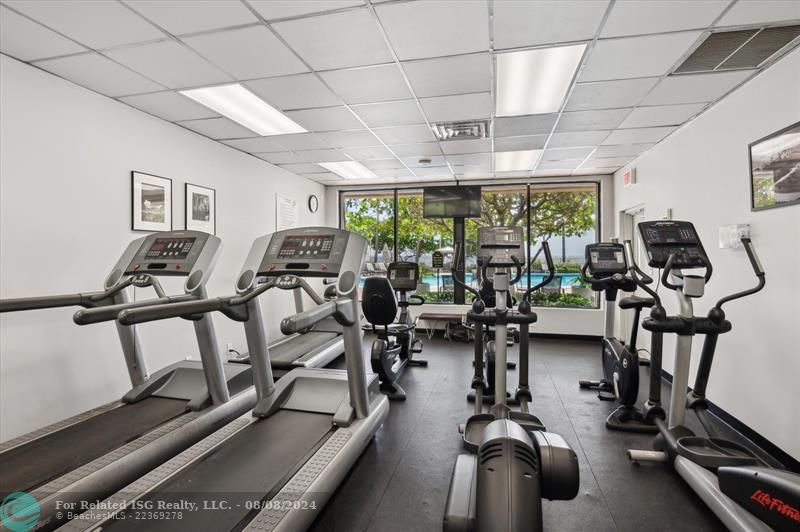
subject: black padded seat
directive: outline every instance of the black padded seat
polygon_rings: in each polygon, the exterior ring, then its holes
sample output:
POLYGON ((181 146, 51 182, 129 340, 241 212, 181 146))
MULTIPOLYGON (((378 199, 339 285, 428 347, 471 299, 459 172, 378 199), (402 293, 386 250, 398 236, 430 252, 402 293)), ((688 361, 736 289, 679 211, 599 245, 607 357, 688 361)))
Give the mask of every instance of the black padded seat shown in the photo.
POLYGON ((370 277, 365 280, 362 292, 362 310, 367 321, 374 326, 386 326, 394 324, 398 310, 398 304, 395 292, 389 280, 382 277, 370 277))
POLYGON ((650 297, 627 296, 619 300, 619 307, 622 309, 637 309, 650 308, 655 305, 655 300, 650 297))

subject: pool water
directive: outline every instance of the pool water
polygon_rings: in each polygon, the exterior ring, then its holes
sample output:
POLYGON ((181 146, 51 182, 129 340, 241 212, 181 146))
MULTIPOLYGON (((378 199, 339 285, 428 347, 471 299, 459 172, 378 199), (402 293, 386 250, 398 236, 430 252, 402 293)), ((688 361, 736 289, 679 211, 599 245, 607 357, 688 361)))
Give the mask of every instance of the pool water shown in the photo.
MULTIPOLYGON (((421 281, 432 286, 440 286, 446 282, 450 282, 451 284, 450 275, 441 275, 438 281, 436 275, 427 275, 422 277, 421 281)), ((555 275, 561 275, 561 286, 566 287, 570 285, 574 279, 580 278, 580 275, 576 273, 570 273, 558 274, 555 275)), ((544 274, 533 273, 526 276, 530 278, 530 285, 532 286, 540 282, 545 278, 544 274)), ((470 286, 473 282, 473 274, 467 273, 465 276, 466 283, 470 286)), ((517 284, 523 286, 527 285, 526 277, 524 274, 522 278, 517 284)))

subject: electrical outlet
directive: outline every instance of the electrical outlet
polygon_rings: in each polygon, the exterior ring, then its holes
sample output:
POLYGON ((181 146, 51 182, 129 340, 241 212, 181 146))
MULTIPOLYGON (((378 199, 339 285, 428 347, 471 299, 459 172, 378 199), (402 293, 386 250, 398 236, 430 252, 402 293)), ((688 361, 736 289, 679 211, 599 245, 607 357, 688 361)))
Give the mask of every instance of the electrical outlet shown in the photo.
POLYGON ((750 237, 750 224, 732 224, 734 225, 720 226, 719 229, 719 249, 736 248, 742 248, 741 239, 742 238, 750 237))
POLYGON ((671 220, 672 218, 672 210, 671 208, 667 208, 663 211, 662 215, 662 219, 665 220, 671 220))

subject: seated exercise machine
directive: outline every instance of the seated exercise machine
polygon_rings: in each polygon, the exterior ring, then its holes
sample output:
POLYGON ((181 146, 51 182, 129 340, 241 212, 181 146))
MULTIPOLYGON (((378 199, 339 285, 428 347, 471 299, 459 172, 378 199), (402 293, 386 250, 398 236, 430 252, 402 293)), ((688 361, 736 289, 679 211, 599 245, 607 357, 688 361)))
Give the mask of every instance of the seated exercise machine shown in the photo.
MULTIPOLYGON (((51 529, 66 519, 66 512, 56 510, 109 495, 210 434, 220 426, 252 408, 257 400, 249 367, 222 363, 213 322, 209 316, 191 317, 202 361, 182 360, 149 375, 137 329, 121 326, 117 328, 132 387, 121 399, 3 443, 0 449, 0 499, 13 492, 28 492, 36 498, 40 508, 39 529, 51 529)), ((191 231, 169 231, 151 234, 131 242, 106 279, 103 291, 64 295, 1 300, 0 312, 75 306, 87 307, 74 314, 74 321, 81 325, 115 320, 120 312, 126 309, 164 305, 173 302, 197 301, 206 297, 206 284, 213 270, 221 243, 220 239, 206 233, 191 231), (158 278, 163 276, 185 276, 184 295, 165 295, 158 278), (126 287, 153 287, 158 298, 130 302, 127 298, 126 287)))
POLYGON ((237 278, 235 295, 122 312, 117 321, 124 326, 165 318, 204 315, 215 310, 244 325, 259 402, 253 411, 231 422, 180 455, 157 468, 103 502, 103 507, 114 511, 98 512, 70 522, 63 530, 233 531, 306 531, 358 459, 389 413, 388 399, 380 393, 377 376, 365 372, 358 307, 358 282, 368 244, 366 239, 354 233, 326 227, 306 227, 275 232, 256 239, 237 278), (283 334, 304 330, 329 317, 344 327, 346 370, 315 368, 296 368, 275 383, 270 365, 268 334, 258 297, 274 283, 296 276, 337 278, 335 299, 280 321, 283 334), (136 508, 151 506, 155 508, 192 508, 171 519, 139 521, 136 508), (326 251, 315 254, 306 253, 310 239, 322 239, 326 251), (212 504, 221 498, 225 504, 212 504))
MULTIPOLYGON (((639 359, 636 344, 641 309, 653 307, 655 301, 651 298, 632 296, 624 297, 619 302, 620 309, 635 309, 629 344, 614 337, 615 302, 619 291, 634 292, 638 286, 637 281, 628 274, 629 266, 626 257, 626 247, 616 242, 588 244, 585 249, 586 260, 581 270, 581 280, 589 285, 595 292, 605 292, 605 334, 602 342, 601 361, 604 379, 597 381, 579 380, 580 388, 598 390, 598 397, 605 401, 618 401, 621 405, 606 418, 606 425, 609 429, 641 433, 656 433, 659 429, 651 422, 646 421, 635 405, 638 397, 639 383, 639 359)), ((639 279, 644 283, 649 283, 653 280, 641 272, 639 279)))
MULTIPOLYGON (((576 455, 561 436, 547 432, 539 419, 529 412, 528 405, 532 398, 528 383, 528 361, 529 327, 538 317, 530 308, 530 294, 546 282, 530 288, 524 293, 517 311, 506 306, 510 280, 506 268, 513 267, 517 270, 515 280, 521 278, 522 267, 518 257, 524 257, 522 229, 517 227, 479 228, 480 251, 488 257, 483 263, 484 276, 489 275, 488 269, 494 266, 493 281, 496 292, 497 307, 487 309, 480 298, 476 298, 467 316, 474 322, 495 327, 495 354, 498 367, 504 368, 507 357, 506 328, 510 322, 520 327, 520 382, 516 395, 520 404, 520 411, 513 411, 507 406, 504 393, 495 393, 495 403, 487 414, 482 411, 482 377, 477 375, 481 360, 476 358, 476 377, 472 380, 476 390, 475 412, 463 427, 464 446, 469 452, 458 457, 452 475, 444 520, 444 531, 449 532, 526 532, 542 530, 542 498, 553 500, 571 500, 577 495, 579 487, 579 469, 576 455)), ((495 375, 495 390, 506 390, 506 371, 498 371, 495 375)), ((543 241, 548 266, 554 271, 548 245, 543 241)))
POLYGON ((416 320, 411 317, 409 307, 425 304, 424 297, 409 293, 416 290, 419 277, 419 266, 415 262, 391 262, 387 269, 387 278, 379 277, 370 277, 366 279, 362 291, 362 311, 371 329, 377 336, 372 345, 371 352, 371 368, 379 377, 381 391, 387 395, 390 400, 406 400, 406 393, 397 381, 406 366, 427 366, 427 361, 413 358, 414 354, 422 353, 422 340, 416 339, 416 320), (397 318, 398 308, 401 314, 397 318))
POLYGON ((675 292, 679 305, 679 315, 668 316, 657 293, 642 283, 643 288, 652 295, 656 304, 642 326, 652 334, 650 396, 644 407, 644 415, 655 423, 660 431, 654 442, 654 451, 628 450, 628 456, 635 462, 650 461, 669 462, 730 531, 797 530, 800 522, 800 475, 772 467, 744 445, 718 437, 707 411, 706 389, 719 335, 732 331, 732 324, 724 317, 723 304, 759 292, 765 286, 765 273, 749 238, 741 239, 758 282, 755 287, 723 297, 702 317, 694 316, 692 300, 703 296, 705 287, 712 275, 712 266, 693 224, 683 221, 641 222, 638 227, 648 254, 650 267, 663 268, 661 280, 664 287, 675 292), (661 406, 661 381, 663 336, 666 332, 677 335, 669 416, 661 406), (705 335, 704 342, 693 388, 687 396, 693 337, 696 333, 705 335), (686 426, 686 409, 693 411, 708 437, 699 436, 686 426), (685 269, 705 269, 702 275, 686 273, 685 269))

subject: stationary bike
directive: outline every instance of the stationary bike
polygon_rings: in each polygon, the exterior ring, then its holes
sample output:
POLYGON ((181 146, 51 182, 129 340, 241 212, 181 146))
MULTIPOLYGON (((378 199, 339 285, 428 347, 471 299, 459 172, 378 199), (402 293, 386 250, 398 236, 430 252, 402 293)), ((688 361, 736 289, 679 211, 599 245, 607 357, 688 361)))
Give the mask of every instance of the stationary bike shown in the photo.
POLYGON ((419 268, 417 263, 403 261, 390 263, 387 268, 387 278, 379 277, 369 277, 365 281, 362 293, 362 311, 372 330, 377 336, 372 345, 371 354, 371 368, 379 377, 380 389, 391 400, 406 400, 406 393, 397 381, 406 366, 427 366, 427 361, 412 358, 414 354, 421 353, 423 344, 416 336, 416 320, 411 317, 408 307, 422 305, 425 301, 422 296, 409 293, 416 290, 419 277, 419 268), (400 314, 395 322, 399 308, 400 314))
MULTIPOLYGON (((585 249, 586 260, 581 270, 581 280, 589 285, 595 292, 604 292, 606 301, 605 318, 605 334, 602 342, 601 359, 604 376, 602 380, 579 380, 580 388, 597 390, 599 399, 606 401, 618 401, 621 405, 606 418, 606 425, 609 429, 641 433, 655 433, 659 430, 652 421, 647 421, 636 407, 639 385, 639 360, 636 344, 639 321, 642 309, 652 307, 656 302, 650 297, 627 296, 619 301, 620 309, 635 309, 630 340, 628 344, 614 337, 615 302, 619 291, 634 292, 638 282, 628 274, 629 268, 625 248, 630 246, 629 240, 625 246, 616 242, 588 244, 585 249)), ((653 280, 642 271, 639 276, 640 283, 648 284, 653 280)))

